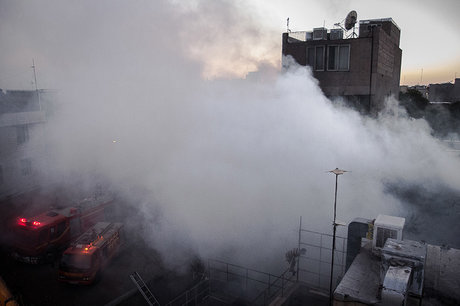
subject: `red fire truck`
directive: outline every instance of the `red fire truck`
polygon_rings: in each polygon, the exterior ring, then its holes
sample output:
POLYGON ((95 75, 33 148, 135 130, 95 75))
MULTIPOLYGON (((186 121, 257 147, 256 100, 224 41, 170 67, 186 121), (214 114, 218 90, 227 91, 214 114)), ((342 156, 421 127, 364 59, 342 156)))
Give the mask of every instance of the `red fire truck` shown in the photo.
POLYGON ((99 222, 83 234, 64 252, 59 265, 59 281, 75 284, 91 284, 99 277, 102 271, 116 253, 120 246, 122 241, 122 223, 117 223, 99 222))
POLYGON ((70 207, 48 211, 31 218, 19 217, 12 227, 12 235, 9 243, 12 255, 16 260, 34 264, 42 262, 48 259, 53 259, 58 252, 63 250, 68 247, 70 241, 79 235, 97 222, 104 220, 104 212, 114 199, 110 196, 100 196, 85 199, 76 203, 75 207, 70 207))

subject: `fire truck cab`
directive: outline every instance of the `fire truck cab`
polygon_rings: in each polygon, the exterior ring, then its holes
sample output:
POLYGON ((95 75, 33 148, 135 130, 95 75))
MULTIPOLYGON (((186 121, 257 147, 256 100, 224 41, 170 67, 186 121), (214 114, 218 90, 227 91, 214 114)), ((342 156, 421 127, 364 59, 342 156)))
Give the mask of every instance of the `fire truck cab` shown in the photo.
POLYGON ((74 284, 92 284, 99 276, 102 271, 116 253, 122 242, 122 235, 123 223, 118 223, 98 222, 81 236, 64 252, 59 265, 59 281, 74 284))
POLYGON ((49 257, 54 258, 57 252, 64 250, 69 244, 71 240, 97 222, 104 220, 104 208, 112 201, 105 199, 98 199, 98 201, 92 201, 86 200, 82 201, 75 207, 70 207, 49 211, 30 218, 18 217, 12 228, 13 235, 10 243, 11 255, 16 259, 23 262, 35 264, 43 261, 49 257))

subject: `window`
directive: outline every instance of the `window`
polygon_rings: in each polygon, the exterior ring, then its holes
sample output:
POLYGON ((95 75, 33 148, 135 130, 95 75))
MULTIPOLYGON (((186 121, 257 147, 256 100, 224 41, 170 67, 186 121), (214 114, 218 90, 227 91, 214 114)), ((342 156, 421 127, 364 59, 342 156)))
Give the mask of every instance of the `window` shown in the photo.
POLYGON ((348 71, 349 69, 349 62, 350 46, 348 45, 332 45, 328 46, 328 51, 327 70, 332 71, 348 71))
POLYGON ((67 222, 63 221, 57 225, 57 234, 55 235, 59 236, 62 235, 63 231, 64 232, 66 228, 66 223, 67 222))
POLYGON ((50 230, 50 239, 54 239, 56 235, 56 232, 55 227, 51 227, 50 230))
POLYGON ((18 144, 22 144, 28 141, 29 139, 29 132, 28 125, 20 125, 16 127, 17 133, 17 142, 18 144))
POLYGON ((324 70, 324 46, 317 46, 315 52, 315 70, 324 70))
POLYGON ((23 176, 28 176, 32 174, 32 170, 31 163, 30 159, 21 159, 20 162, 21 172, 23 176))
POLYGON ((39 243, 42 243, 47 241, 48 232, 45 228, 44 230, 41 230, 39 234, 39 243))
POLYGON ((312 67, 313 70, 320 71, 324 70, 324 51, 325 47, 323 46, 316 46, 314 47, 308 47, 307 50, 307 64, 312 67))

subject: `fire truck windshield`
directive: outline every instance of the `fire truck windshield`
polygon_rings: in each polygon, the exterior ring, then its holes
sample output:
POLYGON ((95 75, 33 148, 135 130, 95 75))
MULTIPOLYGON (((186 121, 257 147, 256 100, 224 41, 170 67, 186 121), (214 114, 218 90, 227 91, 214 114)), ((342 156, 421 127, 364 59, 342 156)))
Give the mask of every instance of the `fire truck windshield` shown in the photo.
POLYGON ((46 229, 39 231, 21 227, 17 227, 19 228, 14 232, 16 232, 15 237, 17 243, 28 246, 28 247, 32 247, 41 243, 45 241, 46 239, 46 233, 47 235, 46 229))
POLYGON ((91 268, 91 256, 83 254, 63 254, 62 259, 61 257, 60 268, 63 270, 71 270, 75 269, 82 270, 87 270, 91 268))

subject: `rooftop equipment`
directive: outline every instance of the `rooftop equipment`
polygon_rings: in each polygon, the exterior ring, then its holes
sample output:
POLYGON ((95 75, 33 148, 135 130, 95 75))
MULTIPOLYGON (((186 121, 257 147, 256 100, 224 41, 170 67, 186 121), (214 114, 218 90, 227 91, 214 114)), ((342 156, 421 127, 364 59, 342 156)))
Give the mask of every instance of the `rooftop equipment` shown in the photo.
POLYGON ((343 39, 343 30, 341 29, 331 29, 330 32, 330 40, 338 40, 343 39))
POLYGON ((323 27, 319 28, 314 28, 313 31, 313 40, 326 40, 327 38, 327 29, 323 27))
POLYGON ((402 232, 405 222, 405 218, 383 215, 378 215, 378 216, 374 223, 374 229, 372 247, 375 250, 379 250, 383 248, 387 239, 392 238, 398 240, 402 240, 402 232))

